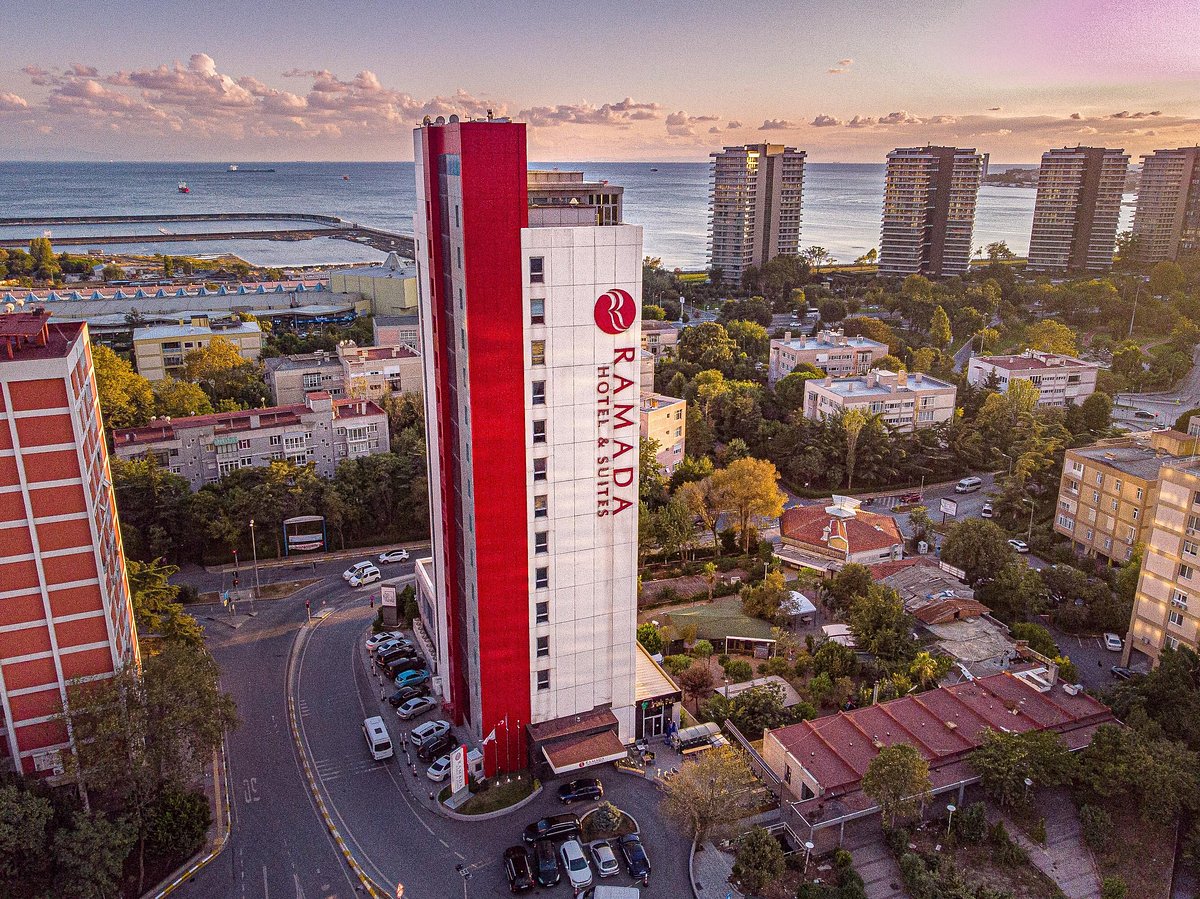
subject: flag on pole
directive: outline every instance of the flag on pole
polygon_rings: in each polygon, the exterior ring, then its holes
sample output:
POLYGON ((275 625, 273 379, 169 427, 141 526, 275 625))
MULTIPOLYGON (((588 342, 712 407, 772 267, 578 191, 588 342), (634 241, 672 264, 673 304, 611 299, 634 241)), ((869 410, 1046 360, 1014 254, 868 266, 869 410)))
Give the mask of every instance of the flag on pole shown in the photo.
POLYGON ((482 740, 481 746, 485 746, 496 739, 496 727, 494 726, 490 733, 482 740))

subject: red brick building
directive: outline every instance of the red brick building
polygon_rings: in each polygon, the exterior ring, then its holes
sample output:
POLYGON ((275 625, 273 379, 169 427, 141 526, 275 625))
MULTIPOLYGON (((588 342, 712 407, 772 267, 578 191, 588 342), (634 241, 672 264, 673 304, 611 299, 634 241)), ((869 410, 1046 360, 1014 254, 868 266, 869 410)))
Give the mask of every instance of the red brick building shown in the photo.
POLYGON ((66 697, 66 683, 78 677, 104 677, 139 655, 86 324, 78 322, 51 324, 45 311, 0 314, 0 610, 0 701, 4 710, 0 735, 0 761, 26 774, 52 774, 61 762, 61 751, 70 745, 65 725, 57 720, 66 697))

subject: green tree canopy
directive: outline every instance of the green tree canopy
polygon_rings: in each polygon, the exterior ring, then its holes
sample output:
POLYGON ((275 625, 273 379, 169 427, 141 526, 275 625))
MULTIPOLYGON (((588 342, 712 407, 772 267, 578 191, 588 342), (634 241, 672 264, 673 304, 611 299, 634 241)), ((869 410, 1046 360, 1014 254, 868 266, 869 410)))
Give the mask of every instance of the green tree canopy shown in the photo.
POLYGON ((897 817, 907 817, 915 813, 923 798, 932 789, 927 762, 916 748, 906 743, 896 743, 880 750, 868 766, 862 781, 863 792, 878 804, 884 816, 893 827, 897 817))
POLYGON ((755 783, 753 772, 741 752, 728 744, 713 748, 701 754, 696 761, 684 765, 665 784, 663 805, 668 819, 679 823, 688 835, 698 842, 702 842, 711 834, 737 831, 739 820, 751 811, 755 801, 752 788, 755 783))
POLYGON ((882 584, 873 584, 864 596, 857 597, 850 606, 849 622, 854 635, 857 648, 872 654, 883 661, 894 662, 911 659, 915 652, 915 644, 911 632, 914 622, 905 610, 903 601, 895 590, 882 584))
POLYGON ((982 581, 994 578, 1014 556, 1007 542, 1008 538, 1004 531, 992 521, 970 518, 952 525, 943 545, 942 557, 947 563, 965 570, 968 583, 974 585, 982 581))
POLYGON ((147 423, 154 410, 155 398, 149 381, 134 371, 130 363, 104 344, 95 344, 92 348, 93 365, 95 372, 98 397, 105 426, 109 429, 136 427, 147 423))

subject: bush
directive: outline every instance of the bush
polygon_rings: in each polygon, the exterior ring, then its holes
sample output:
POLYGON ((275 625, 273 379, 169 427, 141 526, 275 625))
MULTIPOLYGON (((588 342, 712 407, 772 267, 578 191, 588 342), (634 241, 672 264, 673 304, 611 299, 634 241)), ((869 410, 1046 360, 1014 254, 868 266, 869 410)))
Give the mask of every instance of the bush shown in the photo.
POLYGON ((810 680, 807 685, 807 692, 810 700, 820 706, 825 706, 830 702, 834 688, 833 682, 828 673, 822 671, 810 680))
POLYGON ((1015 843, 1011 840, 1003 821, 998 821, 990 830, 990 838, 996 849, 995 858, 1000 864, 1010 867, 1015 867, 1025 864, 1028 860, 1025 852, 1015 843))
POLYGON ((727 654, 723 653, 718 656, 718 661, 719 665, 723 668, 731 662, 731 657, 727 654))
POLYGON ((786 864, 782 848, 774 836, 761 827, 755 827, 743 837, 739 846, 732 872, 748 893, 757 893, 770 883, 778 879, 785 872, 786 864))
POLYGON ((1105 877, 1102 884, 1101 899, 1126 899, 1127 893, 1127 885, 1121 877, 1117 876, 1105 877))
POLYGON ((185 583, 179 585, 179 590, 176 599, 177 602, 183 604, 196 603, 199 599, 199 591, 194 585, 185 583))
POLYGON ((687 655, 679 654, 676 655, 666 656, 663 661, 663 665, 673 676, 677 676, 690 667, 692 663, 691 657, 687 655))
POLYGON ((736 554, 739 549, 737 533, 733 528, 721 531, 719 535, 721 554, 727 556, 736 554))
POLYGON ((885 826, 884 831, 885 841, 890 851, 896 856, 900 856, 908 851, 908 845, 911 841, 911 835, 907 828, 903 827, 889 827, 885 826))
POLYGON ((1030 832, 1030 837, 1036 842, 1044 846, 1047 842, 1046 825, 1045 817, 1039 819, 1030 832))
POLYGON ((637 627, 636 638, 651 656, 663 650, 665 642, 662 631, 651 622, 647 622, 637 627))
POLYGON ((839 874, 848 869, 852 869, 853 859, 852 855, 849 851, 839 848, 835 853, 833 859, 834 867, 839 874))
POLYGON ((788 663, 786 659, 776 656, 765 661, 759 664, 758 671, 761 676, 769 676, 774 675, 786 678, 792 675, 793 671, 793 666, 788 663))
POLYGON ((806 651, 801 651, 797 657, 794 667, 794 672, 797 677, 804 677, 808 675, 813 667, 813 657, 806 651))
POLYGON ((605 801, 600 804, 593 813, 594 824, 596 831, 603 833, 615 831, 620 822, 623 813, 611 802, 605 801))
POLYGON ((196 851, 201 845, 212 822, 207 796, 201 791, 183 791, 167 787, 153 802, 149 811, 147 826, 147 845, 154 851, 174 857, 186 856, 196 851))
POLYGON ((694 644, 691 650, 691 654, 696 658, 705 659, 712 656, 714 649, 712 643, 705 639, 701 639, 694 644))
POLYGON ((988 826, 984 804, 980 802, 975 802, 961 810, 955 820, 954 830, 957 836, 965 843, 977 844, 983 841, 987 836, 988 826))
POLYGON ((754 673, 750 663, 744 660, 739 659, 729 661, 724 667, 725 675, 733 682, 743 682, 751 679, 754 673))
POLYGON ((1082 828, 1082 836, 1085 843, 1092 850, 1098 852, 1102 851, 1106 848, 1110 838, 1112 827, 1112 819, 1104 809, 1090 805, 1085 805, 1080 808, 1079 812, 1082 828))

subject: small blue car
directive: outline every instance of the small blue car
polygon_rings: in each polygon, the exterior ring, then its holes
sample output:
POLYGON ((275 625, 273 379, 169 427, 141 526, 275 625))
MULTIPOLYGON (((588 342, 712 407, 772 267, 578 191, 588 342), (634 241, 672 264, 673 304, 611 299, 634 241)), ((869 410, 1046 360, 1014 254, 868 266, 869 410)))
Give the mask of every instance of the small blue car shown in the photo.
POLYGON ((395 677, 394 684, 397 688, 402 688, 408 686, 415 686, 427 682, 430 678, 430 673, 428 669, 416 669, 402 672, 395 677))

